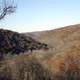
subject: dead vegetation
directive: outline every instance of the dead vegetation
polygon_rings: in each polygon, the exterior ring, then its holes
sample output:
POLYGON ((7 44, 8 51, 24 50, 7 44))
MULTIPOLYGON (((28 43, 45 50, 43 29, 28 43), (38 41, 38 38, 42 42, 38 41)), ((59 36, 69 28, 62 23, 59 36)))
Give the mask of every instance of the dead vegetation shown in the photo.
POLYGON ((40 63, 39 64, 38 59, 36 59, 34 55, 26 55, 28 54, 24 55, 22 53, 22 55, 11 57, 13 58, 8 58, 9 56, 3 61, 1 66, 0 69, 0 80, 53 80, 51 78, 51 74, 48 70, 44 69, 40 63))
POLYGON ((80 78, 80 48, 78 47, 72 46, 72 47, 61 52, 54 55, 55 56, 50 57, 44 61, 43 62, 42 64, 47 68, 53 73, 54 77, 55 80, 79 80, 80 78))
POLYGON ((53 56, 52 52, 49 51, 47 54, 46 51, 44 55, 44 52, 38 53, 28 54, 24 53, 26 54, 14 55, 16 56, 9 55, 5 56, 5 57, 4 61, 1 62, 0 69, 0 80, 79 80, 80 78, 80 49, 77 47, 74 46, 70 48, 54 55, 53 56), (42 57, 42 58, 39 56, 40 54, 42 57), (48 55, 47 57, 45 56, 48 55), (49 55, 50 54, 52 55, 49 55))

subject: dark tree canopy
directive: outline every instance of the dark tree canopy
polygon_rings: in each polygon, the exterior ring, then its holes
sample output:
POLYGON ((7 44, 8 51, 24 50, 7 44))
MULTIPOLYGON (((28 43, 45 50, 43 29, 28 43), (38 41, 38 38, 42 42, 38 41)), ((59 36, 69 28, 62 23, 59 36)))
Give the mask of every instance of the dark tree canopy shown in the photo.
POLYGON ((1 0, 0 3, 0 20, 4 19, 5 17, 6 16, 15 12, 16 8, 16 5, 15 5, 13 0, 1 0))

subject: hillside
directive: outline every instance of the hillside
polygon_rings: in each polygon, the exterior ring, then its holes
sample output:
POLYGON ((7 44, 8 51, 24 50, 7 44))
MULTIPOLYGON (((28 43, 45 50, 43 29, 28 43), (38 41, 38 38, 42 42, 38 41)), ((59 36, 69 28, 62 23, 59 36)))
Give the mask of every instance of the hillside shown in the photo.
MULTIPOLYGON (((18 55, 10 55, 10 54, 5 56, 4 60, 0 62, 0 80, 80 80, 80 24, 76 24, 78 25, 72 25, 61 28, 48 31, 34 32, 30 33, 20 34, 21 35, 19 36, 24 35, 27 40, 31 41, 31 44, 35 44, 39 49, 39 44, 42 45, 41 49, 36 52, 33 51, 32 54, 27 54, 30 52, 25 52, 25 54, 22 53, 18 55), (47 46, 44 50, 44 43, 48 45, 47 46), (47 51, 46 48, 49 47, 49 48, 47 51)), ((18 39, 22 40, 25 38, 19 38, 18 36, 18 39)), ((29 44, 27 48, 31 45, 29 44)), ((22 42, 21 40, 20 44, 22 42)), ((18 41, 19 43, 19 40, 18 41)), ((22 44, 21 45, 22 47, 22 44)))
POLYGON ((48 47, 47 44, 43 43, 40 42, 36 40, 31 37, 28 36, 24 37, 26 36, 17 32, 12 32, 14 31, 0 29, 0 60, 4 54, 8 54, 9 53, 14 54, 18 54, 22 52, 24 53, 25 52, 31 51, 32 52, 34 50, 39 50, 43 48, 47 48, 48 47))
POLYGON ((56 50, 57 52, 63 50, 72 46, 76 44, 78 45, 79 44, 80 36, 80 24, 78 24, 76 25, 67 26, 62 28, 61 28, 48 31, 36 32, 35 34, 35 32, 31 34, 35 35, 33 36, 36 40, 47 43, 49 45, 53 47, 55 53, 56 50), (39 35, 36 35, 37 34, 39 35))

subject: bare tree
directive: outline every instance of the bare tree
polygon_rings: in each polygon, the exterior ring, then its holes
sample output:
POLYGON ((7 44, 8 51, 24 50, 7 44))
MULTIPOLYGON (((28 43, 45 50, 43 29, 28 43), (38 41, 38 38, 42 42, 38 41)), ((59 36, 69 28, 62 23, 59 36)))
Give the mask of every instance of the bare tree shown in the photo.
POLYGON ((14 13, 16 9, 16 4, 15 6, 13 0, 3 0, 1 1, 0 2, 0 20, 2 20, 4 18, 6 17, 4 16, 14 13))

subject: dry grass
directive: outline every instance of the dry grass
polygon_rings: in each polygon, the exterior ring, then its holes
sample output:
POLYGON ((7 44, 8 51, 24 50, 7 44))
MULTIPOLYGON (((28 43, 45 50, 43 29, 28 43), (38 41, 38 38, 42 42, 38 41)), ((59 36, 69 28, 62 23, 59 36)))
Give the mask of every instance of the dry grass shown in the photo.
POLYGON ((5 57, 4 61, 1 62, 0 71, 0 80, 80 80, 80 48, 78 47, 73 46, 73 47, 70 48, 54 55, 54 53, 53 55, 51 51, 49 51, 44 53, 44 51, 38 53, 38 52, 30 54, 22 54, 13 56, 9 55, 5 57))
POLYGON ((8 55, 7 59, 6 57, 4 61, 2 61, 0 69, 0 80, 52 80, 51 77, 52 79, 51 74, 48 70, 47 70, 43 68, 41 64, 40 64, 38 60, 33 54, 29 55, 25 54, 22 54, 18 56, 14 56, 10 57, 12 56, 9 57, 8 55))
POLYGON ((52 56, 43 62, 43 65, 47 68, 53 73, 55 80, 57 79, 58 80, 80 80, 80 48, 78 47, 73 46, 73 47, 70 48, 65 50, 62 52, 55 54, 57 55, 52 56))

